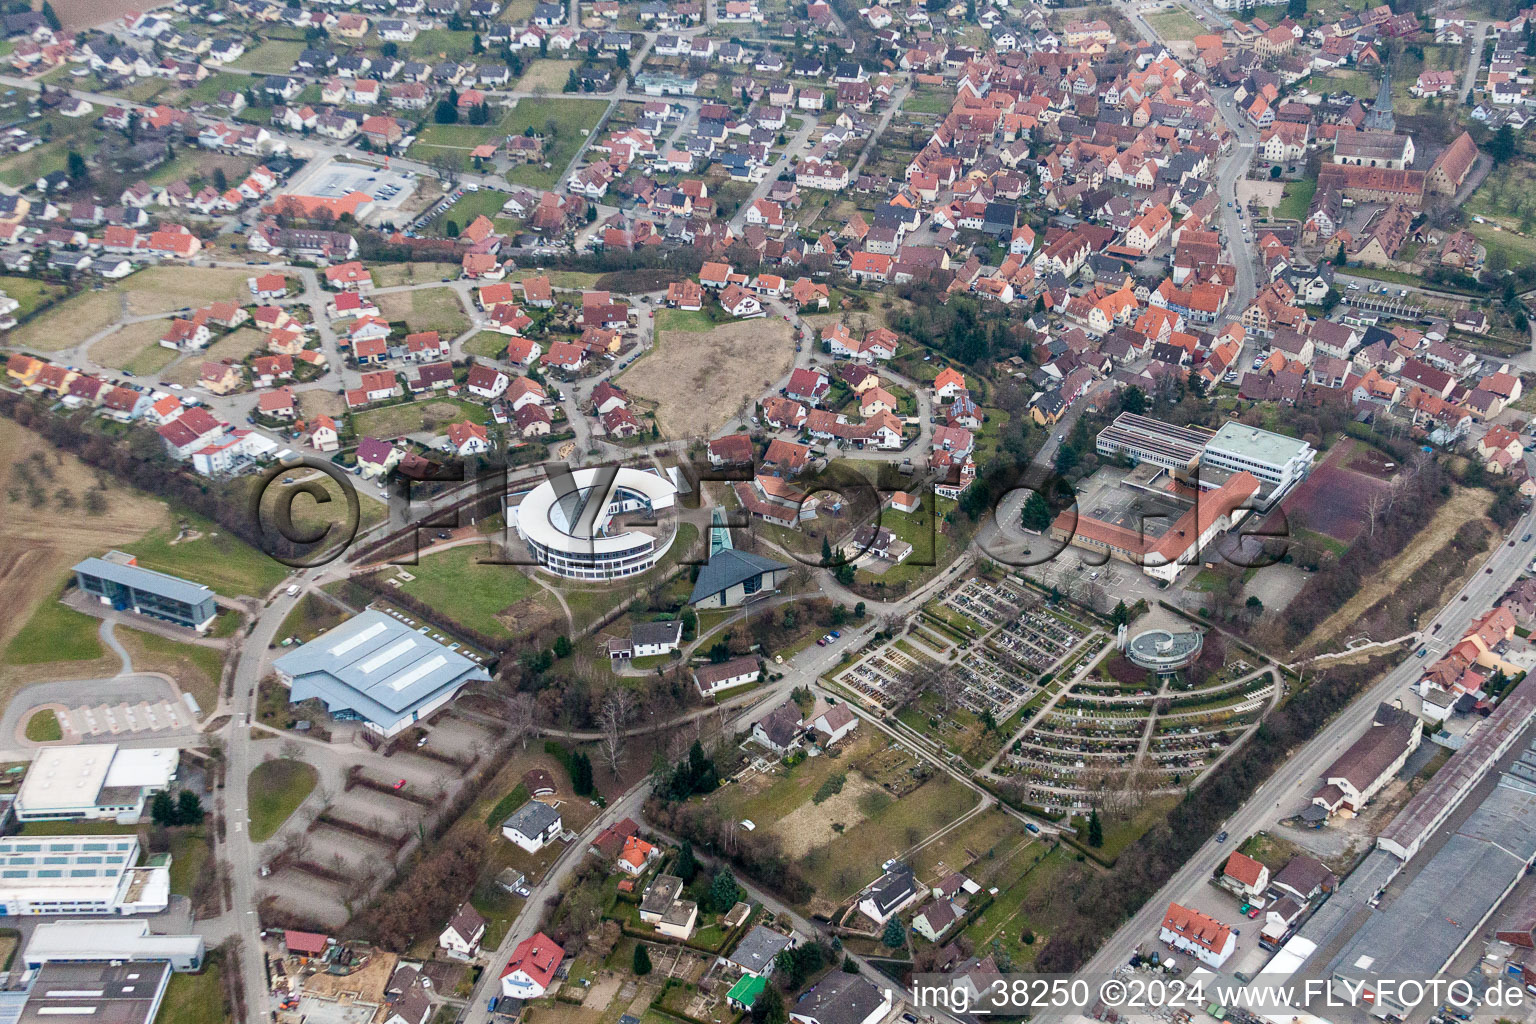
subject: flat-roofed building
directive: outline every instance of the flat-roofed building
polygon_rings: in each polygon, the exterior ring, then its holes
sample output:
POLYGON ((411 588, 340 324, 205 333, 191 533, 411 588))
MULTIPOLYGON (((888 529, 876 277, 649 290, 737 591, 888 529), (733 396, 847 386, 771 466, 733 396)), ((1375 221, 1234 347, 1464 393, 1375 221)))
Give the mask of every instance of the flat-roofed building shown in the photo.
POLYGON ((1263 484, 1256 505, 1261 510, 1267 510, 1310 474, 1317 452, 1309 443, 1280 434, 1230 421, 1222 426, 1206 444, 1200 464, 1202 470, 1212 469, 1249 473, 1263 484))
POLYGON ((317 697, 334 718, 361 721, 370 730, 389 738, 432 714, 454 697, 464 685, 474 680, 489 681, 490 676, 482 666, 430 638, 428 626, 416 629, 381 611, 367 610, 276 660, 273 665, 294 702, 317 697))
POLYGON ((101 1021, 105 1024, 151 1024, 157 1016, 172 972, 169 964, 140 962, 120 963, 102 963, 48 964, 38 971, 15 1024, 56 1024, 61 1019, 101 1021))
POLYGON ((73 567, 79 589, 120 611, 125 610, 202 631, 206 630, 216 616, 217 608, 214 592, 206 586, 137 566, 133 556, 112 551, 106 558, 87 558, 73 567))
POLYGON ((127 915, 162 912, 169 904, 169 863, 137 868, 140 850, 137 834, 119 835, 45 836, 17 836, 0 838, 0 909, 9 916, 44 915, 127 915))
POLYGON ((22 822, 52 820, 111 820, 123 825, 140 821, 151 795, 167 789, 176 777, 180 751, 175 748, 122 748, 110 743, 41 748, 28 770, 14 804, 17 819, 22 822))
POLYGON ((1126 457, 1136 463, 1146 463, 1177 471, 1188 470, 1196 463, 1214 433, 1206 427, 1178 427, 1153 418, 1129 413, 1122 413, 1097 436, 1096 449, 1102 455, 1126 457))
POLYGON ((50 964, 122 961, 156 962, 169 964, 174 971, 187 972, 201 970, 205 956, 205 942, 201 935, 163 935, 151 933, 149 921, 142 919, 116 921, 54 921, 38 923, 27 943, 21 959, 29 973, 50 964))
POLYGON ((1364 983, 1368 1008, 1373 1015, 1406 1019, 1411 1008, 1400 1004, 1396 987, 1372 991, 1371 981, 1378 978, 1428 979, 1440 976, 1471 939, 1480 933, 1484 924, 1536 860, 1536 789, 1526 782, 1506 775, 1464 822, 1385 905, 1375 909, 1335 960, 1330 980, 1355 990, 1364 983))

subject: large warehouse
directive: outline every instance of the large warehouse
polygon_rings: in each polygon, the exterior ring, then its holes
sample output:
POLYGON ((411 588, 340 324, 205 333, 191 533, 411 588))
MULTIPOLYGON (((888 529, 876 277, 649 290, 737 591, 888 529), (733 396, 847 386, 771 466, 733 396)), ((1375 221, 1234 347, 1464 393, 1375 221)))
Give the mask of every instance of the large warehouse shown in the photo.
POLYGON ((9 916, 42 915, 130 915, 162 912, 169 904, 169 864, 137 867, 141 848, 136 833, 117 835, 61 836, 17 836, 0 838, 0 911, 9 916))
POLYGON ((625 578, 648 571, 667 552, 676 534, 671 524, 656 523, 655 514, 675 506, 677 486, 660 473, 627 467, 595 467, 562 474, 545 481, 508 509, 518 533, 542 567, 555 575, 573 579, 604 580, 625 578))
POLYGON ((41 749, 30 766, 13 805, 19 821, 70 820, 110 820, 122 824, 138 823, 152 794, 167 789, 176 777, 179 755, 177 748, 120 748, 114 744, 85 744, 41 749))
MULTIPOLYGON (((1352 986, 1380 977, 1425 979, 1439 976, 1536 860, 1536 786, 1507 774, 1472 814, 1419 869, 1415 877, 1383 909, 1375 910, 1339 955, 1330 980, 1352 986)), ((1373 1015, 1406 1018, 1409 1009, 1395 1002, 1393 994, 1384 990, 1371 1005, 1373 1015)))
POLYGON ((167 962, 175 972, 191 972, 201 969, 206 953, 204 937, 194 934, 153 934, 147 919, 136 919, 104 921, 54 921, 39 923, 33 930, 22 957, 26 971, 35 971, 50 963, 96 963, 117 961, 167 962))
POLYGON ((454 697, 464 685, 474 680, 488 681, 490 677, 483 666, 429 638, 427 626, 418 630, 383 612, 369 609, 276 660, 273 665, 283 683, 290 688, 290 701, 318 698, 334 718, 362 721, 367 728, 388 738, 429 716, 454 697))
POLYGON ((201 631, 209 628, 217 613, 215 593, 207 587, 173 576, 139 567, 132 555, 114 551, 103 558, 88 558, 73 567, 79 589, 118 610, 126 610, 201 631))

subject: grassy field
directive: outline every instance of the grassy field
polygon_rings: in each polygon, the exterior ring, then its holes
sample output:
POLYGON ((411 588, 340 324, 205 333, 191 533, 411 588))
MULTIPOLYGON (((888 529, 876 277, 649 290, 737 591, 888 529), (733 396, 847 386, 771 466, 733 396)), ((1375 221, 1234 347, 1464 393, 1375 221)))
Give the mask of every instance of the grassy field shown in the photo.
POLYGON ((170 838, 172 862, 170 868, 170 887, 173 894, 189 896, 210 854, 209 841, 205 830, 202 826, 172 829, 170 838))
MULTIPOLYGON (((122 369, 128 369, 137 374, 143 372, 153 373, 176 357, 178 351, 160 346, 158 340, 170 326, 168 321, 151 320, 123 326, 89 348, 89 357, 100 365, 122 369), (143 369, 157 363, 152 369, 143 369)), ((192 361, 194 366, 200 366, 201 359, 192 361)))
POLYGON ((552 136, 547 145, 546 160, 551 166, 547 169, 537 164, 526 164, 511 169, 506 173, 509 181, 534 187, 550 188, 555 185, 586 137, 585 133, 595 128, 609 105, 605 99, 521 99, 502 121, 506 134, 520 134, 527 128, 552 136))
POLYGON ((1285 183, 1283 200, 1273 210, 1273 215, 1279 219, 1304 220, 1317 187, 1315 179, 1304 179, 1285 183))
POLYGON ((1466 201, 1465 211, 1495 221, 1505 228, 1526 228, 1536 226, 1536 165, 1528 159, 1514 159, 1494 166, 1482 183, 1466 201))
POLYGON ((1518 234, 1514 229, 1502 230, 1497 225, 1472 223, 1468 225, 1468 230, 1487 248, 1490 259, 1497 253, 1502 253, 1507 265, 1513 267, 1524 265, 1536 257, 1536 239, 1527 234, 1518 234))
POLYGON ((72 150, 88 156, 104 133, 97 128, 94 116, 69 118, 55 112, 46 114, 40 120, 24 122, 27 131, 49 140, 25 153, 10 154, 0 159, 0 182, 19 188, 33 183, 38 177, 67 168, 68 153, 72 150))
POLYGON ((884 737, 866 736, 837 758, 808 759, 770 781, 725 788, 710 799, 720 801, 730 818, 752 820, 758 828, 772 831, 789 846, 801 847, 794 854, 819 896, 836 902, 847 897, 880 873, 881 862, 906 851, 975 805, 975 796, 948 775, 935 777, 898 799, 852 768, 861 757, 884 747, 884 737), (848 777, 842 792, 818 805, 813 799, 826 781, 838 773, 848 777))
POLYGON ((58 497, 67 492, 75 501, 98 484, 97 473, 8 420, 0 421, 0 447, 7 455, 0 463, 0 556, 0 649, 6 653, 0 668, 0 695, 13 685, 63 673, 79 679, 79 669, 99 663, 116 672, 116 658, 106 661, 96 633, 97 621, 58 603, 72 564, 113 547, 130 547, 147 532, 171 520, 165 503, 106 480, 104 512, 98 516, 62 512, 58 497), (46 662, 62 662, 51 669, 46 662))
POLYGON ((1181 7, 1167 12, 1146 16, 1145 21, 1164 41, 1172 42, 1189 41, 1199 35, 1206 34, 1209 30, 1181 7))
POLYGON ((272 39, 266 39, 258 45, 248 50, 229 66, 239 69, 269 73, 288 73, 305 47, 304 42, 272 39))
POLYGON ((297 637, 300 642, 306 642, 339 624, 347 617, 345 611, 311 591, 303 595, 283 621, 278 632, 278 638, 297 637))
POLYGON ((794 356, 794 329, 780 319, 764 319, 730 323, 702 330, 692 318, 685 330, 658 328, 654 347, 622 373, 623 385, 638 397, 654 400, 659 428, 668 436, 676 438, 708 436, 754 403, 755 397, 773 380, 789 370, 794 356))
POLYGON ((189 533, 178 541, 178 530, 174 527, 155 530, 133 546, 132 552, 143 567, 184 577, 208 586, 220 594, 229 597, 244 595, 263 597, 287 575, 289 568, 201 518, 188 514, 181 517, 189 533))
POLYGON ((355 431, 361 437, 393 438, 426 430, 438 433, 444 431, 449 423, 465 420, 484 425, 489 419, 489 411, 484 405, 453 399, 433 399, 406 403, 364 411, 354 417, 355 431))
POLYGON ((507 200, 504 193, 493 189, 482 189, 475 192, 466 192, 446 211, 432 223, 440 226, 451 220, 461 229, 465 228, 481 215, 494 219, 500 216, 502 207, 507 200))
POLYGON ((230 1019, 224 1001, 224 994, 219 964, 209 964, 201 973, 172 973, 159 1013, 156 1018, 156 1024, 222 1024, 230 1019))
POLYGON ((250 793, 250 838, 256 842, 262 842, 274 835, 316 786, 317 773, 314 767, 302 762, 285 759, 276 759, 259 764, 251 773, 249 781, 250 793))
POLYGON ((31 715, 25 726, 25 735, 28 740, 34 742, 55 742, 62 739, 62 729, 56 713, 51 709, 42 709, 31 715))
POLYGON ((1006 879, 1000 878, 993 882, 1002 890, 980 916, 968 925, 964 934, 971 939, 979 955, 986 955, 996 944, 1013 962, 1013 970, 1027 970, 1058 920, 1053 908, 1061 904, 1056 889, 1071 862, 1067 847, 1057 846, 1045 851, 1036 846, 1015 858, 1016 879, 1005 885, 1006 879), (1032 935, 1034 941, 1025 943, 1026 930, 1032 935))
POLYGON ((482 331, 468 339, 462 344, 463 353, 485 359, 501 359, 505 355, 509 340, 508 336, 493 331, 482 331))
POLYGON ((702 310, 693 311, 669 308, 656 311, 655 326, 656 331, 706 332, 714 328, 717 324, 708 313, 702 310))
POLYGON ((542 88, 551 92, 558 92, 563 89, 573 64, 566 61, 555 59, 536 59, 530 63, 516 85, 517 91, 534 92, 542 88))
POLYGON ((404 592, 440 611, 446 618, 491 637, 509 638, 515 635, 499 616, 512 605, 542 593, 527 575, 514 566, 477 563, 485 554, 483 547, 467 545, 421 557, 418 565, 405 568, 416 578, 401 587, 404 592))
POLYGON ((392 293, 376 296, 376 302, 384 318, 393 322, 403 322, 410 332, 437 330, 443 338, 452 339, 469 328, 470 323, 456 292, 449 288, 444 287, 392 293))
POLYGON ((953 105, 955 96, 945 90, 934 88, 919 88, 913 90, 902 104, 902 110, 911 113, 919 114, 942 115, 947 114, 953 105))
POLYGON ((122 317, 122 303, 119 296, 109 291, 87 291, 55 305, 34 319, 18 327, 8 335, 7 342, 11 347, 41 352, 52 352, 76 346, 84 339, 113 325, 122 317))
POLYGON ((96 632, 100 621, 59 603, 57 591, 54 598, 41 603, 22 627, 11 639, 5 650, 6 665, 32 665, 56 662, 87 662, 101 658, 105 651, 96 632))
POLYGON ((199 268, 175 266, 157 266, 140 270, 117 284, 113 290, 125 297, 128 315, 138 316, 168 313, 186 307, 196 307, 219 301, 251 302, 246 279, 251 275, 244 269, 199 268))
POLYGON ((128 651, 136 670, 162 672, 172 677, 183 692, 191 694, 205 716, 217 705, 219 684, 225 658, 225 650, 217 647, 181 642, 156 634, 119 626, 114 634, 128 651))
POLYGON ((0 292, 16 300, 20 305, 13 315, 19 319, 29 315, 45 302, 55 299, 67 292, 63 287, 30 278, 7 276, 0 276, 0 292))

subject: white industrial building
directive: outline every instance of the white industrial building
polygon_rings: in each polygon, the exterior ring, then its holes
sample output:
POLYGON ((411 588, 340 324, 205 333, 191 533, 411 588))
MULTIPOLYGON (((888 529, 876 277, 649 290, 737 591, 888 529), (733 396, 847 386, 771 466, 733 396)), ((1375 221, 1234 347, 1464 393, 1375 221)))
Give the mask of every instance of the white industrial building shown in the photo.
POLYGON ((368 729, 390 738, 440 709, 470 681, 489 681, 489 675, 482 666, 431 638, 429 627, 415 628, 383 612, 369 609, 276 660, 273 667, 295 703, 313 697, 319 699, 335 719, 362 721, 368 729))
POLYGON ((130 915, 162 912, 170 904, 169 862, 137 868, 141 848, 136 834, 118 835, 46 836, 16 836, 0 838, 0 911, 9 916, 48 915, 130 915))
POLYGON ((147 919, 114 921, 51 921, 37 924, 21 958, 29 974, 50 963, 93 963, 117 961, 164 962, 179 972, 194 972, 201 969, 205 956, 205 942, 201 935, 152 935, 147 919))
POLYGON ((1206 444, 1200 463, 1202 471, 1213 469, 1250 473, 1264 484, 1258 504, 1261 511, 1270 508, 1310 474, 1317 452, 1310 444, 1281 434, 1252 427, 1233 421, 1227 421, 1206 444))
POLYGON ((83 744, 72 746, 50 747, 40 750, 28 770, 15 801, 16 818, 22 822, 52 820, 110 820, 124 825, 139 822, 152 795, 168 788, 175 779, 180 754, 176 748, 120 748, 114 744, 83 744))

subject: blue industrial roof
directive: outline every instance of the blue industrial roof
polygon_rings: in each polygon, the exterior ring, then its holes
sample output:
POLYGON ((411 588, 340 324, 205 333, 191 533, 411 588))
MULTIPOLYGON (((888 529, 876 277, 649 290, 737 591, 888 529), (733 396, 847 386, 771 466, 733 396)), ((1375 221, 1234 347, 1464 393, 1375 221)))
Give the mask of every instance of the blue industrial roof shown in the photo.
POLYGON ((214 593, 210 588, 173 576, 136 566, 123 564, 93 557, 86 559, 74 566, 74 570, 139 590, 153 593, 163 597, 195 605, 214 597, 214 593))
POLYGON ((349 709, 380 725, 392 724, 449 688, 458 688, 473 679, 489 680, 489 674, 477 664, 383 612, 369 609, 275 661, 274 668, 292 679, 291 698, 295 702, 318 696, 330 710, 349 709))

